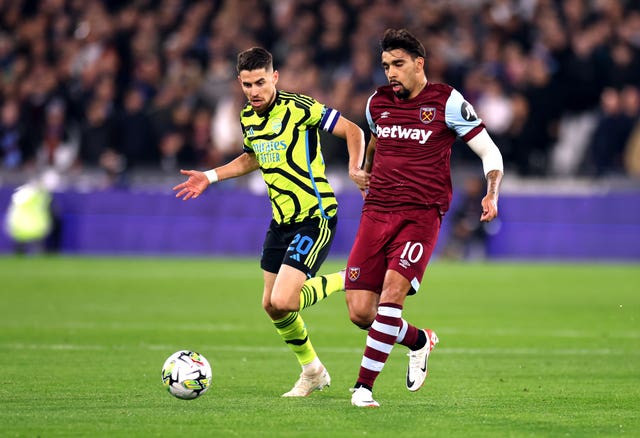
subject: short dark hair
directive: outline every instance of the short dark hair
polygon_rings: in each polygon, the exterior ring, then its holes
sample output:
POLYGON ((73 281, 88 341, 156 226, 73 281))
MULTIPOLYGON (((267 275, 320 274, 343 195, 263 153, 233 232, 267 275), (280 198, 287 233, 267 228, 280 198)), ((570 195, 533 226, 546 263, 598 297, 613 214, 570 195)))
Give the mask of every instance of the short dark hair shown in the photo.
POLYGON ((260 47, 253 47, 239 53, 237 57, 237 72, 239 73, 244 70, 250 71, 263 68, 266 70, 273 70, 273 58, 270 52, 260 47))
POLYGON ((426 58, 425 49, 421 42, 406 29, 387 29, 384 34, 380 42, 380 47, 383 52, 387 52, 398 49, 404 50, 414 58, 419 57, 426 58))

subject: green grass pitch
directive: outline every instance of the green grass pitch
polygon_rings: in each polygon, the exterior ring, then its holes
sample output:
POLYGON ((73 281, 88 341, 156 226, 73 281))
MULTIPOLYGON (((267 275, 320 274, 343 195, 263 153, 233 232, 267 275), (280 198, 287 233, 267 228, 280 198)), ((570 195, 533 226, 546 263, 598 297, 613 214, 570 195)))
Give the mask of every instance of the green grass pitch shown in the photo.
MULTIPOLYGON (((468 264, 434 261, 427 271, 420 294, 407 300, 404 315, 409 321, 436 329, 441 340, 430 361, 430 375, 421 391, 412 394, 403 387, 407 362, 405 347, 396 346, 376 384, 374 395, 381 404, 380 409, 358 409, 351 406, 349 389, 356 379, 366 334, 349 323, 343 295, 336 295, 303 312, 313 343, 332 376, 332 386, 305 399, 284 399, 280 397, 295 381, 300 370, 293 355, 280 340, 261 307, 262 277, 257 260, 39 257, 14 258, 0 256, 0 436, 50 437, 57 436, 383 437, 419 437, 640 436, 640 267, 635 265, 489 263, 468 264), (178 349, 195 349, 209 359, 213 369, 213 386, 199 399, 188 401, 173 398, 162 388, 160 371, 165 358, 178 349)), ((337 270, 345 262, 330 259, 321 272, 337 270)))

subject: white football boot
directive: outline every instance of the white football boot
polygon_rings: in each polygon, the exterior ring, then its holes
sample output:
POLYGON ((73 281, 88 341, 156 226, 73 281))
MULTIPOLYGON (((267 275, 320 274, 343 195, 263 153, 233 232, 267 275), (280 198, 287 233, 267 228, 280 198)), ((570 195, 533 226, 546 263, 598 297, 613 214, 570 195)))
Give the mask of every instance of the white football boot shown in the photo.
POLYGON ((359 407, 379 407, 379 403, 373 399, 372 395, 372 391, 364 387, 357 388, 351 388, 350 391, 352 392, 351 405, 359 407))
POLYGON ((323 365, 316 371, 307 373, 306 370, 301 373, 299 378, 291 390, 283 394, 282 397, 306 397, 316 390, 321 390, 326 387, 330 386, 331 380, 329 373, 323 365))
POLYGON ((418 391, 423 385, 428 373, 427 364, 429 356, 431 352, 439 340, 435 332, 429 329, 424 330, 426 335, 427 341, 424 347, 418 350, 408 352, 409 362, 406 378, 406 383, 408 391, 418 391))

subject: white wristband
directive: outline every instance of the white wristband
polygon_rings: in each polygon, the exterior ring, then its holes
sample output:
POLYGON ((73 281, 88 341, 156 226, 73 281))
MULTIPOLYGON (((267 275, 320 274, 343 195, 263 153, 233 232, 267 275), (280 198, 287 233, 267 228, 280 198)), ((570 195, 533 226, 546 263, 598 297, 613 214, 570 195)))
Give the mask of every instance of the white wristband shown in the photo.
POLYGON ((208 180, 210 184, 212 184, 218 181, 218 177, 217 173, 215 169, 210 169, 212 170, 205 171, 204 173, 208 180))

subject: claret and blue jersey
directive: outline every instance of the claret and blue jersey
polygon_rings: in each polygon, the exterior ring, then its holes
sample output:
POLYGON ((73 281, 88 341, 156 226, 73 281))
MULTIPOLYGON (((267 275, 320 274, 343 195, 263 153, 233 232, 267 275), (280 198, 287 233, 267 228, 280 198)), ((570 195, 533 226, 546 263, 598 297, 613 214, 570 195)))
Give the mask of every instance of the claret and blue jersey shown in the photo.
POLYGON ((399 210, 420 207, 430 208, 437 207, 442 214, 448 210, 452 194, 450 171, 451 148, 457 136, 468 142, 484 128, 482 120, 478 118, 472 107, 457 90, 448 85, 428 83, 415 98, 408 100, 397 98, 389 85, 381 87, 367 100, 366 117, 372 133, 376 138, 376 156, 385 159, 374 159, 369 191, 365 201, 364 209, 387 210, 399 210))

